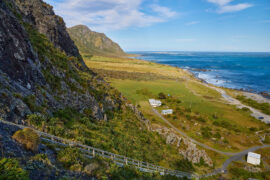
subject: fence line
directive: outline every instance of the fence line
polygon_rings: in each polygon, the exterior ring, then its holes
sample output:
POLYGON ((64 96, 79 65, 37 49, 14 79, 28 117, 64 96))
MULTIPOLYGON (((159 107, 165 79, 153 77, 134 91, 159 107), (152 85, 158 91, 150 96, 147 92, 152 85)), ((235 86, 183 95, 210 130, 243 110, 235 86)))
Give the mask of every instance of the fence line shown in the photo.
POLYGON ((74 141, 69 140, 56 136, 37 130, 32 127, 17 124, 7 121, 1 120, 0 118, 0 122, 10 125, 18 127, 22 129, 27 128, 29 128, 33 130, 45 141, 63 146, 70 146, 79 148, 81 152, 92 158, 92 157, 99 156, 109 159, 116 163, 117 165, 121 166, 125 166, 125 165, 134 167, 143 172, 155 173, 157 172, 161 174, 162 175, 170 175, 174 176, 181 177, 193 178, 198 179, 197 175, 193 173, 184 172, 176 170, 169 169, 164 167, 141 161, 120 155, 116 154, 96 148, 78 143, 74 141))

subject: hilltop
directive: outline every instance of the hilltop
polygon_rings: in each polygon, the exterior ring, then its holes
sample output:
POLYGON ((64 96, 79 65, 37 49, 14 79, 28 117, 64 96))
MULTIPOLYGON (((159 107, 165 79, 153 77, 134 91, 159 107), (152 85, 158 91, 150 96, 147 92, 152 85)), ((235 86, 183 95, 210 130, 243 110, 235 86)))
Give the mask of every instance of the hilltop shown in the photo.
POLYGON ((125 52, 124 52, 118 44, 114 42, 103 33, 100 33, 92 31, 86 26, 84 25, 78 25, 67 29, 70 36, 77 46, 82 54, 100 55, 107 56, 126 56, 125 52))

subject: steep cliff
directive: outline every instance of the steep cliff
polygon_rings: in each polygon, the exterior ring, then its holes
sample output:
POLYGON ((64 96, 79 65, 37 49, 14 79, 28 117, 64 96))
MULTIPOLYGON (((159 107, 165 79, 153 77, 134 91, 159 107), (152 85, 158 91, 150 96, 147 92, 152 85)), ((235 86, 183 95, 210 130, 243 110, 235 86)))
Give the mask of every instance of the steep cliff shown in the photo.
POLYGON ((68 31, 68 32, 72 38, 82 54, 98 55, 105 56, 124 56, 126 55, 119 45, 106 36, 105 34, 92 31, 86 26, 82 25, 78 25, 67 29, 69 30, 68 31))
POLYGON ((56 111, 60 109, 71 108, 83 113, 89 109, 91 109, 90 117, 97 120, 107 120, 107 113, 119 108, 121 101, 113 100, 110 94, 110 88, 104 81, 89 70, 85 65, 76 47, 66 31, 65 24, 61 17, 55 15, 51 6, 40 0, 27 0, 29 1, 20 0, 10 1, 2 1, 0 5, 0 69, 0 105, 1 109, 0 118, 6 119, 17 122, 22 122, 28 114, 37 113, 41 113, 47 115, 51 115, 56 111))

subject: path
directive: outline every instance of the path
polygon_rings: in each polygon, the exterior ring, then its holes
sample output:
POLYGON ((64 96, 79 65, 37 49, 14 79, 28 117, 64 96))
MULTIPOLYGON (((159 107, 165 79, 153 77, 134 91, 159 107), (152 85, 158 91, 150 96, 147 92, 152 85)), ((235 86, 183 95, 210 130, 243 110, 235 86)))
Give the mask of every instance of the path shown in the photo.
POLYGON ((158 116, 172 128, 177 132, 186 138, 187 138, 192 142, 206 149, 208 149, 223 155, 232 156, 224 162, 221 168, 215 170, 211 173, 202 176, 204 177, 211 176, 221 173, 226 172, 227 169, 230 163, 233 161, 241 160, 244 156, 248 154, 248 152, 253 152, 257 150, 270 147, 270 145, 265 145, 252 147, 248 149, 244 150, 240 152, 235 153, 229 152, 224 152, 211 147, 202 143, 201 143, 194 139, 190 137, 184 132, 178 129, 159 113, 156 109, 152 108, 153 112, 158 116))
POLYGON ((245 107, 251 110, 252 114, 250 115, 256 118, 257 119, 258 119, 267 124, 270 124, 270 116, 265 114, 254 108, 243 104, 238 100, 228 95, 223 89, 206 84, 202 84, 204 85, 219 92, 222 96, 229 104, 236 105, 238 109, 239 107, 241 110, 244 106, 245 107), (264 119, 261 119, 262 118, 264 119))

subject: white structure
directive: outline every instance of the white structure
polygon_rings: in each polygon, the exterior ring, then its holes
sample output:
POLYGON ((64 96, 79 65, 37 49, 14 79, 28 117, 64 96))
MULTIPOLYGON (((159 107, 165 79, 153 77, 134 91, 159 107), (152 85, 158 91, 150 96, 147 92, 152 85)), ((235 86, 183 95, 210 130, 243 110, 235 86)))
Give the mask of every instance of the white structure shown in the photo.
POLYGON ((259 165, 260 163, 260 161, 261 155, 256 153, 250 152, 249 151, 247 158, 247 162, 254 165, 259 165))
POLYGON ((149 99, 149 101, 150 105, 154 107, 158 107, 161 106, 162 102, 161 104, 161 101, 153 99, 149 99))
POLYGON ((168 115, 173 113, 173 110, 172 109, 168 109, 166 110, 162 110, 162 114, 164 115, 168 115))

